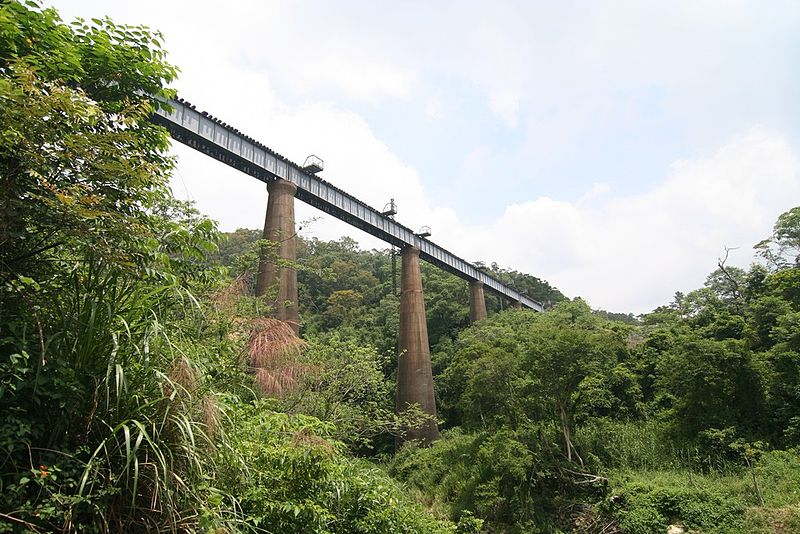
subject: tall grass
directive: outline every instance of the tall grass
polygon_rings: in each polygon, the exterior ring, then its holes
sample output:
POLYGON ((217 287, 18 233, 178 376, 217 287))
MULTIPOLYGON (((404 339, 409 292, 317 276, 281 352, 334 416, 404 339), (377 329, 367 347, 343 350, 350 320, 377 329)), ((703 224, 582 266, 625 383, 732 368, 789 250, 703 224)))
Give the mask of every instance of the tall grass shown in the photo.
POLYGON ((253 327, 247 343, 248 362, 256 377, 256 383, 263 394, 275 396, 280 396, 291 391, 296 387, 298 378, 308 371, 308 366, 299 362, 298 357, 305 346, 304 342, 298 337, 287 323, 275 319, 263 317, 253 320, 253 327))
POLYGON ((682 446, 670 433, 666 425, 656 420, 630 422, 596 419, 576 429, 575 440, 577 448, 585 455, 594 457, 605 467, 645 470, 668 470, 689 467, 692 452, 687 446, 682 446))
MULTIPOLYGON (((75 397, 70 402, 72 417, 56 419, 49 441, 63 448, 86 451, 76 457, 84 463, 62 529, 69 530, 90 524, 100 531, 173 531, 197 528, 203 508, 214 472, 212 450, 224 436, 219 431, 221 414, 214 397, 204 385, 200 370, 192 363, 192 357, 170 339, 170 334, 197 314, 196 299, 176 283, 132 280, 96 262, 83 262, 69 271, 69 283, 58 297, 46 352, 59 360, 59 368, 68 371, 75 397)), ((216 522, 223 522, 222 516, 236 518, 236 506, 215 507, 216 522)))
POLYGON ((668 426, 657 421, 627 422, 596 420, 577 429, 576 439, 579 449, 599 465, 609 479, 615 499, 610 506, 611 513, 619 519, 622 531, 636 533, 663 532, 669 524, 680 521, 689 529, 705 532, 795 532, 800 522, 800 451, 767 451, 757 459, 752 473, 717 448, 692 444, 672 435, 668 426), (761 491, 753 484, 756 479, 761 491))

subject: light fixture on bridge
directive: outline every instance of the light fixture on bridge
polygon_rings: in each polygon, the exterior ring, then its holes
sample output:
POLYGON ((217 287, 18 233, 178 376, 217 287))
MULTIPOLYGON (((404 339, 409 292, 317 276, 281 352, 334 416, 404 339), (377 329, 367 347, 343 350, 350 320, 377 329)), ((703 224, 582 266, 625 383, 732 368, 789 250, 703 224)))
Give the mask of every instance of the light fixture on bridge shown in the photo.
POLYGON ((307 172, 313 174, 320 172, 324 169, 324 161, 320 158, 312 154, 307 157, 304 164, 302 168, 307 172))
POLYGON ((419 237, 426 238, 430 236, 431 234, 431 228, 428 226, 422 226, 419 231, 415 234, 419 237))
POLYGON ((397 214, 396 204, 393 198, 392 198, 389 203, 385 205, 381 214, 388 217, 392 217, 397 214))

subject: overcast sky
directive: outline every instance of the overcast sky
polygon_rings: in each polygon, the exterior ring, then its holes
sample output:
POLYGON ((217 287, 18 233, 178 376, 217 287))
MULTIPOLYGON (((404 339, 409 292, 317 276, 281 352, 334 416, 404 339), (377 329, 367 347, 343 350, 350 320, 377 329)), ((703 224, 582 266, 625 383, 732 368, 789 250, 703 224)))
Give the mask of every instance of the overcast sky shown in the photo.
MULTIPOLYGON (((163 33, 171 59, 182 71, 175 85, 182 97, 297 162, 314 153, 326 161, 321 176, 378 209, 394 197, 399 207, 398 220, 412 228, 430 224, 433 240, 469 261, 495 262, 545 279, 571 297, 582 296, 594 307, 640 314, 670 301, 674 292, 700 288, 726 247, 737 247, 731 262, 746 267, 753 259, 752 245, 769 235, 777 215, 800 203, 800 1, 790 0, 532 2, 404 1, 185 2, 60 0, 53 3, 64 18, 110 16, 116 23, 145 24, 163 33)), ((266 202, 265 185, 177 144, 179 162, 173 185, 176 195, 192 199, 225 230, 262 227, 266 202)), ((312 219, 301 233, 326 240, 349 234, 367 247, 382 247, 381 243, 298 202, 298 219, 312 219)))

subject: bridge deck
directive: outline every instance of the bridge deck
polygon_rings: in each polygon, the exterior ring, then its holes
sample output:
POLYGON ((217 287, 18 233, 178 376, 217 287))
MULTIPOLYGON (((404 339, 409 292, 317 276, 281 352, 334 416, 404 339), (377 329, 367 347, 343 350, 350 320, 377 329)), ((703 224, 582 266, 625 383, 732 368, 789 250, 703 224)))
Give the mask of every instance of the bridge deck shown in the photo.
POLYGON ((419 248, 421 258, 468 281, 478 280, 490 289, 536 311, 543 311, 540 303, 518 292, 478 269, 472 264, 458 257, 399 223, 331 184, 305 171, 299 166, 235 129, 204 112, 199 112, 189 103, 181 99, 168 101, 170 109, 162 106, 153 116, 153 122, 165 126, 174 139, 264 182, 268 182, 280 178, 297 184, 297 198, 384 241, 401 248, 409 245, 419 248))

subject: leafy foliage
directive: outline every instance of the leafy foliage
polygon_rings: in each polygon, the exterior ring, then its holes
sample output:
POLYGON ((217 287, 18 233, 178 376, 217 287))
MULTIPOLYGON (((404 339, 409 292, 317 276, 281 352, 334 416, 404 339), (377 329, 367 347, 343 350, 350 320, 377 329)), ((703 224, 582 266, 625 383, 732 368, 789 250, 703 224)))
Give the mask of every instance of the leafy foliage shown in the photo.
POLYGON ((267 404, 262 402, 236 411, 229 438, 233 444, 232 448, 218 449, 219 464, 228 468, 220 470, 219 486, 237 497, 248 524, 255 528, 264 527, 271 531, 283 532, 366 533, 402 532, 417 533, 441 533, 454 531, 450 526, 429 516, 403 496, 398 486, 377 468, 344 456, 342 444, 331 439, 333 425, 308 416, 283 414, 270 411, 267 404))
POLYGON ((758 243, 755 247, 764 259, 777 269, 800 266, 800 205, 780 215, 774 227, 772 236, 758 243))
POLYGON ((172 165, 166 133, 146 120, 176 74, 153 31, 97 19, 65 25, 54 11, 31 2, 0 3, 0 369, 0 531, 453 532, 657 532, 674 523, 701 532, 766 531, 798 526, 800 459, 800 278, 797 207, 780 216, 770 237, 756 246, 769 265, 738 269, 720 264, 701 287, 642 317, 591 310, 581 299, 568 300, 545 281, 492 264, 484 270, 553 308, 543 314, 512 310, 496 296, 487 296, 490 318, 468 327, 468 284, 427 264, 422 267, 443 438, 426 449, 409 442, 392 457, 393 438, 422 413, 393 413, 398 299, 389 251, 361 251, 353 240, 300 240, 298 262, 304 342, 267 314, 270 298, 248 296, 257 259, 272 249, 258 231, 238 230, 221 242, 214 223, 172 197, 166 185, 172 165), (385 458, 391 476, 374 460, 385 458))
POLYGON ((343 339, 339 333, 334 334, 309 342, 309 347, 297 361, 308 370, 299 380, 297 387, 282 397, 278 406, 287 412, 309 414, 333 424, 331 435, 356 451, 366 452, 378 447, 388 451, 394 448, 394 436, 402 436, 404 429, 421 425, 427 416, 419 410, 410 409, 400 414, 395 413, 393 384, 386 380, 384 373, 388 358, 381 356, 373 349, 360 345, 351 339, 343 339))
POLYGON ((737 497, 712 491, 682 486, 645 485, 641 486, 628 485, 619 498, 625 502, 625 508, 621 513, 620 528, 622 532, 633 534, 641 534, 664 531, 674 522, 681 522, 688 530, 715 533, 740 532, 743 526, 745 506, 737 497))
MULTIPOLYGON (((684 295, 636 321, 608 321, 609 314, 593 313, 580 301, 561 303, 542 316, 518 311, 496 315, 461 332, 452 343, 441 345, 433 358, 441 410, 449 425, 460 425, 468 434, 452 432, 428 450, 404 449, 393 461, 394 472, 425 493, 434 505, 447 508, 453 518, 466 509, 486 519, 485 528, 501 531, 591 531, 656 532, 676 523, 696 532, 733 532, 755 523, 746 506, 774 507, 775 511, 798 504, 797 498, 773 500, 783 489, 766 488, 765 483, 784 486, 765 471, 767 464, 791 481, 796 476, 793 467, 777 467, 797 454, 769 449, 797 446, 798 420, 797 268, 789 260, 768 270, 756 264, 748 270, 722 266, 707 278, 706 287, 684 295), (492 480, 520 480, 513 496, 522 500, 510 504, 500 483, 488 489, 480 473, 494 473, 492 480), (488 436, 506 442, 491 457, 482 460, 477 450, 488 436), (649 478, 637 475, 671 468, 676 476, 649 478), (710 487, 697 487, 697 480, 714 480, 710 487), (506 463, 503 449, 516 461, 506 463), (624 482, 629 473, 639 483, 624 482)), ((780 218, 774 239, 791 239, 791 211, 780 218)), ((774 517, 766 512, 759 521, 774 517)))
MULTIPOLYGON (((264 301, 240 296, 237 281, 225 288, 225 272, 210 261, 219 239, 215 224, 173 198, 166 184, 171 168, 166 132, 148 122, 155 96, 170 95, 163 86, 174 78, 175 69, 165 62, 158 35, 143 27, 119 26, 105 19, 64 25, 54 10, 8 1, 0 6, 0 201, 0 463, 0 531, 196 531, 452 532, 456 526, 434 519, 403 497, 395 483, 377 469, 351 459, 333 436, 334 424, 306 416, 273 413, 258 398, 243 352, 257 315, 264 311, 264 301)), ((352 411, 340 421, 345 431, 376 422, 366 418, 382 412, 359 406, 375 391, 385 395, 387 386, 372 352, 354 361, 349 382, 365 389, 341 405, 352 411)), ((335 399, 334 367, 328 364, 329 385, 314 392, 321 398, 335 399)))

